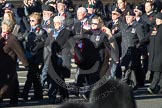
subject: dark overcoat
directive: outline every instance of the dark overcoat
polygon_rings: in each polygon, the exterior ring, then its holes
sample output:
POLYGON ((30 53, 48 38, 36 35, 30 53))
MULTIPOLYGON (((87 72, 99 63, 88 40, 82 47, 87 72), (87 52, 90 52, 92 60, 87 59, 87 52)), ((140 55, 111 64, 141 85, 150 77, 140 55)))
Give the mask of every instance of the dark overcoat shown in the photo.
POLYGON ((141 43, 149 42, 149 63, 148 67, 149 65, 149 70, 152 71, 158 72, 162 72, 162 53, 161 49, 162 45, 162 24, 157 27, 154 27, 152 31, 151 31, 149 36, 141 41, 140 43, 143 44, 141 43))
POLYGON ((6 94, 13 95, 15 92, 13 88, 11 88, 15 86, 12 84, 16 84, 13 82, 16 81, 18 78, 16 71, 16 64, 17 56, 25 67, 26 65, 27 67, 28 63, 27 60, 22 49, 17 40, 15 36, 11 34, 9 34, 8 38, 4 43, 4 39, 1 35, 0 38, 0 99, 2 96, 2 98, 6 97, 4 95, 6 94))
POLYGON ((50 77, 54 80, 56 79, 56 75, 58 75, 58 77, 61 75, 65 76, 63 77, 68 77, 68 74, 70 74, 71 62, 70 49, 70 45, 68 41, 71 38, 72 34, 70 31, 64 28, 64 29, 59 32, 59 34, 56 39, 53 36, 54 31, 53 33, 53 31, 51 32, 46 40, 44 48, 44 61, 45 65, 48 65, 48 73, 50 77), (56 46, 55 46, 58 52, 56 52, 60 57, 60 58, 62 61, 59 68, 56 65, 56 67, 52 65, 51 54, 52 56, 52 52, 53 48, 51 51, 52 45, 54 43, 58 45, 56 46))

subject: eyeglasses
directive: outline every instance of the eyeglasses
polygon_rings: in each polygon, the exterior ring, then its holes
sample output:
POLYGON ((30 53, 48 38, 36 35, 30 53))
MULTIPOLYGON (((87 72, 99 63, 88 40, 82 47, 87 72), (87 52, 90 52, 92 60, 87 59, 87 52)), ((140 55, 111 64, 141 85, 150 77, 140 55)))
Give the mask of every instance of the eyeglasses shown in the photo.
POLYGON ((60 24, 60 22, 54 22, 54 24, 60 24))
POLYGON ((30 20, 30 22, 35 22, 35 20, 30 20))
POLYGON ((91 23, 91 25, 98 25, 98 23, 91 23))
POLYGON ((112 13, 112 15, 119 15, 116 13, 112 13))

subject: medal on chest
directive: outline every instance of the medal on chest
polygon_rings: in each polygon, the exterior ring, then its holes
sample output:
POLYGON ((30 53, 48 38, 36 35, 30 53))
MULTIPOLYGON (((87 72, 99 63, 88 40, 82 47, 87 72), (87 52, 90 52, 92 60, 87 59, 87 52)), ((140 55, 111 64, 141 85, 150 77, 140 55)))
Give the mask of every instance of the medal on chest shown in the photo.
POLYGON ((134 28, 132 28, 131 33, 135 33, 136 31, 136 29, 134 28))
POLYGON ((3 33, 1 34, 3 39, 3 44, 6 45, 7 44, 7 40, 8 40, 9 33, 7 32, 8 33, 3 33))
POLYGON ((156 27, 154 27, 152 33, 151 31, 151 36, 155 36, 157 34, 157 30, 156 27))
POLYGON ((100 41, 100 36, 98 35, 97 34, 96 39, 97 42, 100 41))

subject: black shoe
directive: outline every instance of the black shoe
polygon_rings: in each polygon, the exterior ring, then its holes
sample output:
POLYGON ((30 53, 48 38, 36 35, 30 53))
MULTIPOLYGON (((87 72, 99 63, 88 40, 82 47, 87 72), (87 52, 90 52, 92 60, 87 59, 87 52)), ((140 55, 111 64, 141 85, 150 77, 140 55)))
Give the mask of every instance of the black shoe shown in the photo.
POLYGON ((154 90, 150 88, 147 88, 147 91, 151 94, 155 94, 154 90))
POLYGON ((140 83, 139 85, 138 83, 138 87, 144 87, 146 85, 144 83, 140 83))
POLYGON ((63 103, 59 100, 61 99, 55 98, 49 98, 48 103, 51 104, 58 104, 63 103))
POLYGON ((34 101, 38 101, 43 99, 43 97, 31 97, 31 100, 34 101))
POLYGON ((89 100, 88 96, 84 94, 82 96, 87 102, 89 100))
POLYGON ((134 91, 137 90, 139 86, 134 86, 133 89, 134 91))
POLYGON ((3 99, 0 99, 0 103, 4 102, 3 101, 3 99))
POLYGON ((26 96, 22 94, 20 94, 19 98, 21 98, 25 101, 28 101, 28 96, 26 96))
POLYGON ((48 101, 49 104, 54 104, 55 103, 55 99, 49 98, 48 101))
POLYGON ((24 101, 28 101, 28 97, 21 97, 24 101))
POLYGON ((158 94, 162 94, 162 93, 161 89, 158 93, 158 94))
POLYGON ((14 106, 12 107, 17 106, 18 106, 18 100, 10 100, 9 105, 10 106, 14 106))
POLYGON ((60 103, 64 103, 62 102, 68 101, 69 97, 70 96, 60 96, 60 98, 58 98, 59 102, 60 103))

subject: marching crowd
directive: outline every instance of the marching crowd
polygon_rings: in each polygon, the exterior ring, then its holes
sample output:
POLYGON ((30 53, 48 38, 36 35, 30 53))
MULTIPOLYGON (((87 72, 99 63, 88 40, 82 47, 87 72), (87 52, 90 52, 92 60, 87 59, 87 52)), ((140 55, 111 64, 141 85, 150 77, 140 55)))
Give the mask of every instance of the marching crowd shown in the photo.
POLYGON ((147 72, 150 71, 150 86, 146 89, 150 94, 162 93, 162 54, 160 46, 162 45, 162 18, 162 2, 159 0, 147 0, 132 4, 124 0, 117 0, 110 4, 103 4, 101 0, 87 0, 86 4, 73 5, 72 0, 23 0, 23 5, 16 7, 11 3, 5 0, 0 0, 0 15, 1 19, 0 38, 0 104, 6 98, 10 99, 9 103, 11 106, 18 105, 18 99, 21 98, 25 101, 29 101, 29 91, 33 85, 34 91, 34 96, 30 100, 43 100, 43 92, 47 83, 47 92, 49 103, 56 104, 69 99, 69 91, 64 78, 70 78, 71 70, 71 59, 74 59, 75 64, 77 65, 76 80, 73 86, 75 96, 83 95, 84 98, 96 104, 96 108, 107 105, 113 108, 135 108, 134 101, 129 86, 134 90, 144 86, 147 72), (19 85, 17 71, 18 63, 20 60, 27 70, 27 78, 22 93, 19 92, 19 85), (106 96, 105 99, 101 99, 100 95, 110 89, 112 85, 117 87, 113 89, 119 95, 106 96), (90 86, 94 85, 105 78, 106 78, 105 83, 98 88, 91 88, 90 86), (114 96, 115 101, 121 99, 121 102, 115 104, 119 107, 113 107, 114 103, 109 98, 114 96), (94 97, 100 97, 99 101, 94 99, 94 97), (130 100, 125 101, 127 96, 130 100), (104 104, 100 101, 103 100, 106 104, 104 104), (128 91, 127 93, 122 90, 128 91), (88 89, 84 89, 88 86, 88 89), (59 92, 59 97, 57 96, 59 92))

